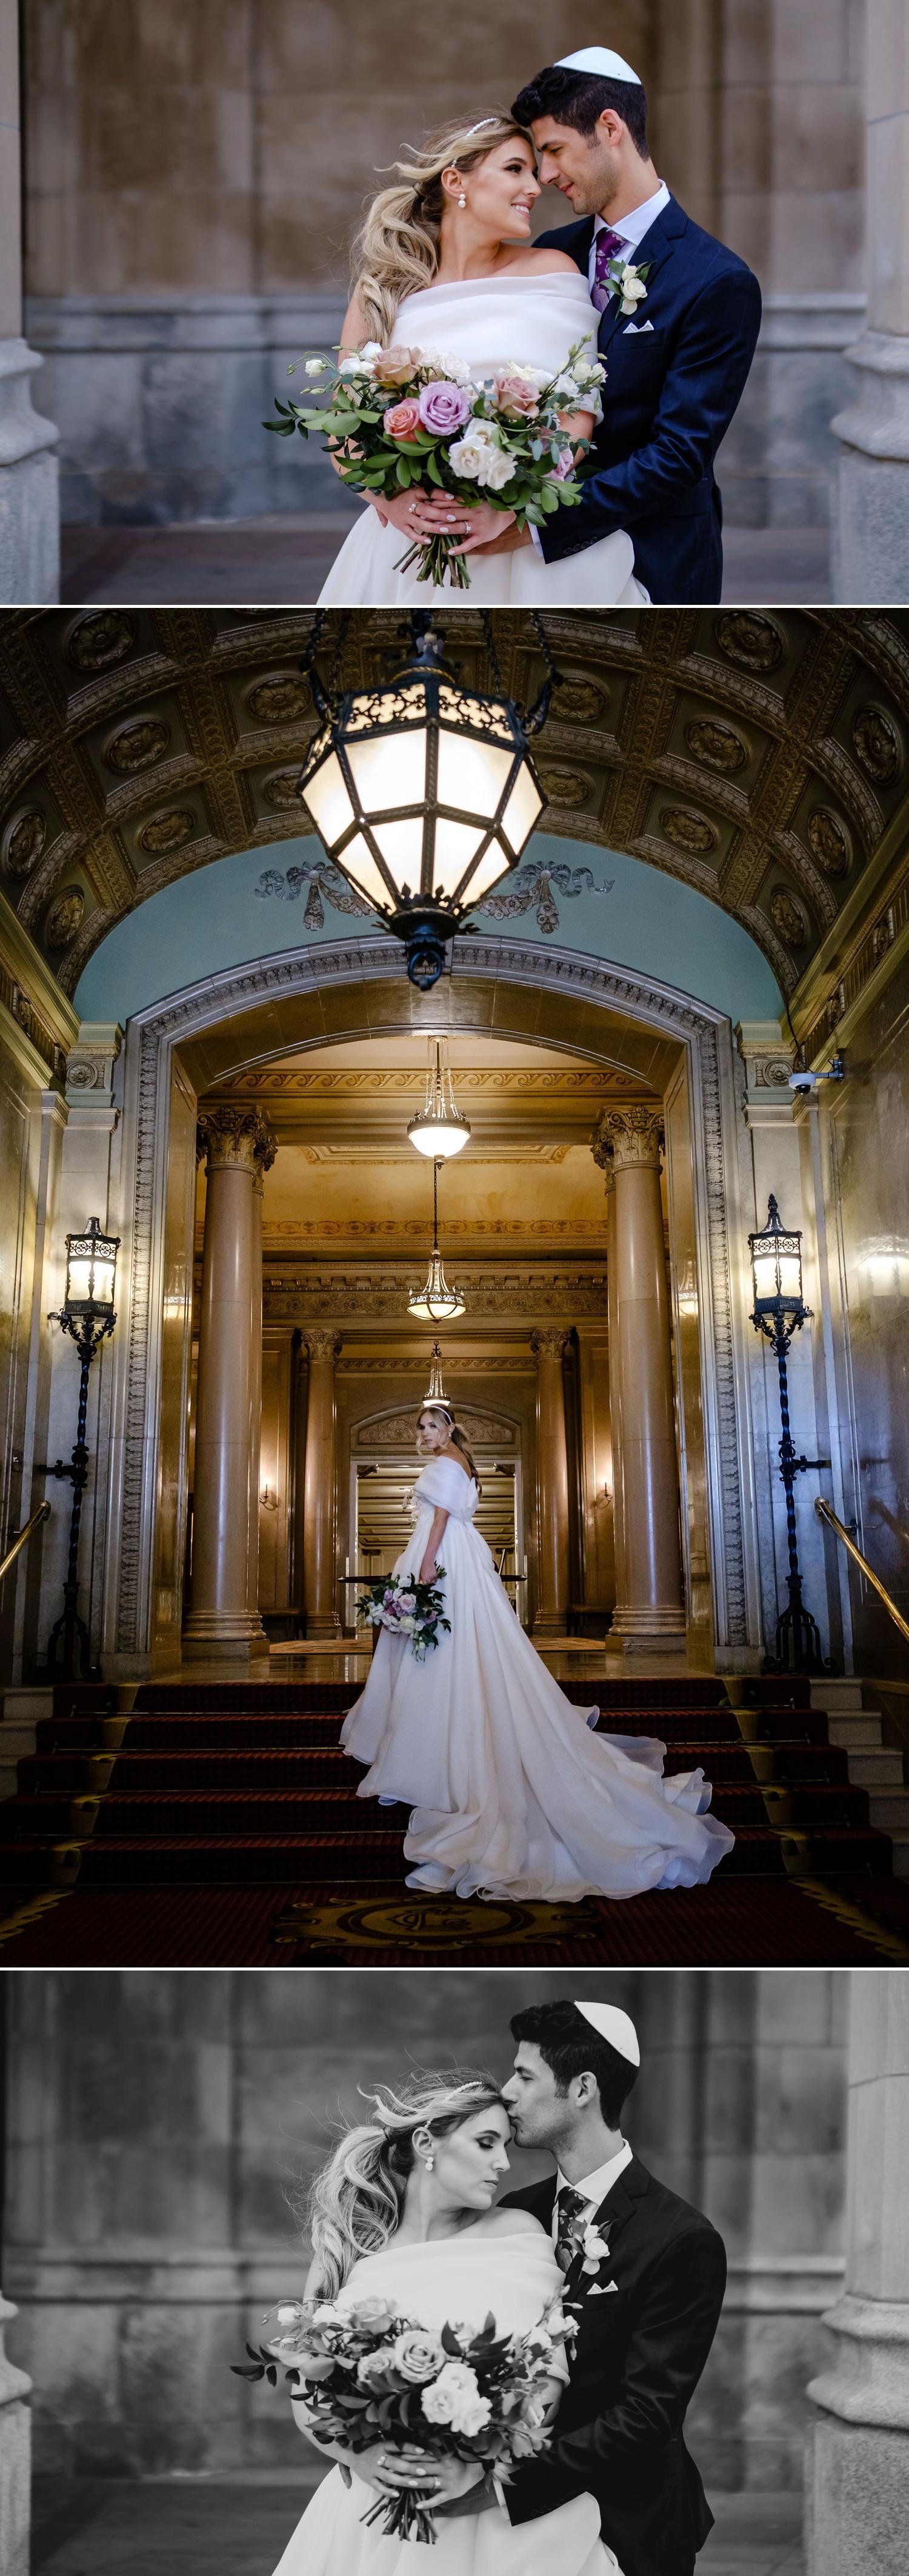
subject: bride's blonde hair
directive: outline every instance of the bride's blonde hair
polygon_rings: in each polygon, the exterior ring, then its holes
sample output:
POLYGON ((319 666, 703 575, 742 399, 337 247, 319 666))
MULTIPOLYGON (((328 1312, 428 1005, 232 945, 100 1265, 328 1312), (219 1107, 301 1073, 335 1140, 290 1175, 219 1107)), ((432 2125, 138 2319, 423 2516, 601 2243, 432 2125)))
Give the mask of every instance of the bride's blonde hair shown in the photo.
POLYGON ((391 339, 399 306, 406 295, 429 287, 438 270, 444 195, 441 173, 452 166, 467 175, 500 144, 516 136, 532 145, 532 137, 503 110, 481 120, 451 122, 392 165, 398 182, 380 191, 368 208, 353 249, 354 275, 353 291, 368 327, 369 336, 387 345, 391 339))
POLYGON ((420 1410, 417 1428, 417 1452, 422 1456, 428 1455, 422 1437, 422 1418, 428 1411, 439 1415, 447 1422, 449 1439, 460 1451, 477 1486, 478 1496, 482 1490, 478 1477, 474 1460, 463 1427, 457 1423, 446 1405, 436 1400, 425 1402, 420 1410))
POLYGON ((415 2158, 414 2136, 421 2128, 440 2139, 459 2127, 477 2111, 503 2103, 501 2092, 491 2077, 481 2072, 463 2071, 448 2075, 441 2072, 416 2075, 398 2091, 390 2087, 362 2097, 372 2105, 372 2118, 347 2130, 313 2183, 306 2206, 306 2220, 318 2269, 311 2294, 333 2301, 358 2258, 382 2250, 398 2227, 415 2158))

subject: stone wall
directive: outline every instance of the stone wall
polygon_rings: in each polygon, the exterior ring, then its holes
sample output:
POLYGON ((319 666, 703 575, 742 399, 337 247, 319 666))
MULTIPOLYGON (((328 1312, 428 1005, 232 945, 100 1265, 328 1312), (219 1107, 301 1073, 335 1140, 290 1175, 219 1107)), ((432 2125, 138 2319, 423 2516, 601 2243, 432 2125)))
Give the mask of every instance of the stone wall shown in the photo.
MULTIPOLYGON (((287 2195, 322 2152, 332 2121, 356 2110, 355 2085, 403 2073, 409 2064, 485 2063, 499 2074, 510 2064, 509 2014, 529 2000, 572 1992, 572 1978, 556 1972, 282 1972, 24 1972, 8 1982, 6 2291, 20 2306, 10 2352, 34 2377, 37 2466, 65 2474, 232 2473, 300 2466, 300 2441, 278 2396, 229 2375, 278 2293, 299 2288, 304 2261, 287 2195)), ((821 1972, 650 1972, 591 1977, 591 1991, 631 2009, 641 2033, 644 2067, 626 2125, 635 2148, 667 2183, 706 2210, 727 2241, 731 2279, 720 2331, 689 2421, 692 2448, 711 2486, 770 2488, 799 2484, 805 2384, 825 2353, 819 2319, 841 2284, 845 1979, 821 1972)), ((528 2156, 514 2160, 530 2180, 543 2166, 528 2156)))
MULTIPOLYGON (((266 441, 261 425, 298 352, 336 340, 346 295, 349 245, 365 195, 402 144, 464 109, 474 117, 510 97, 538 63, 603 35, 599 7, 509 0, 492 17, 479 0, 466 0, 448 28, 388 0, 301 11, 296 0, 199 0, 190 12, 167 0, 25 0, 28 113, 27 315, 31 341, 46 357, 41 399, 61 427, 65 519, 122 521, 345 509, 334 472, 301 442, 266 441)), ((615 0, 608 36, 641 71, 649 91, 656 163, 690 212, 753 263, 766 294, 765 326, 748 390, 722 455, 721 473, 728 517, 799 525, 826 517, 834 445, 828 424, 848 392, 844 352, 864 313, 862 0, 615 0)), ((563 219, 558 196, 540 208, 541 223, 563 219)))

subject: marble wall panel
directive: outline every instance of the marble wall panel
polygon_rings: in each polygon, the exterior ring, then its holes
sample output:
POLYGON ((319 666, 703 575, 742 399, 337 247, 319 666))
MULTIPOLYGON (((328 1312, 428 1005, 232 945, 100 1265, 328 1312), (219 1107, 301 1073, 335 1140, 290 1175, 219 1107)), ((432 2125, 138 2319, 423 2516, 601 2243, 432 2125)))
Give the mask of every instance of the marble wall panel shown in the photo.
MULTIPOLYGON (((124 2474, 300 2466, 297 2434, 276 2397, 230 2378, 229 2366, 280 2291, 298 2287, 305 2259, 293 2202, 339 2120, 358 2114, 357 2090, 417 2065, 484 2064, 501 2076, 511 2062, 508 2016, 532 1999, 571 1992, 572 1977, 558 1971, 310 1972, 306 1978, 278 1969, 262 1974, 24 1972, 9 1984, 7 2086, 7 2288, 20 2307, 12 2355, 33 2373, 39 2466, 124 2474)), ((819 2316, 840 2280, 845 2067, 832 1976, 797 1972, 735 1974, 610 1973, 607 1992, 636 2017, 645 2061, 625 2122, 635 2148, 667 2183, 705 2209, 726 2236, 731 2272, 722 2327, 690 2415, 691 2444, 710 2486, 798 2484, 804 2384, 818 2361, 819 2316)), ((523 2180, 545 2169, 545 2158, 515 2158, 523 2180)))

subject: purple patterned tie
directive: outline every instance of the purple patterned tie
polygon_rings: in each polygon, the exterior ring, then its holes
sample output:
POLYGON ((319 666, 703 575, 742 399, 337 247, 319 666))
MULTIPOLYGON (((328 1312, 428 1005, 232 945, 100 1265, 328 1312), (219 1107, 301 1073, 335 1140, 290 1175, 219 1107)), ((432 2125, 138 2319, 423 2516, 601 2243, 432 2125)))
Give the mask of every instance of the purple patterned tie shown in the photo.
POLYGON ((605 228, 597 237, 594 281, 591 291, 592 303, 601 314, 610 300, 612 291, 607 280, 606 273, 610 261, 620 252, 627 248, 621 237, 605 228))

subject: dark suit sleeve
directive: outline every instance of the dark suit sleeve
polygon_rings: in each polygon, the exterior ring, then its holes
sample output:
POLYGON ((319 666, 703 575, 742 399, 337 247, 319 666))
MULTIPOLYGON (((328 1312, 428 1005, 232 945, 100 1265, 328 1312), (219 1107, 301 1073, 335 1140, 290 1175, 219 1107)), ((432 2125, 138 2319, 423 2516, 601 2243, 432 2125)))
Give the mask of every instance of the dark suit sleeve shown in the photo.
POLYGON ((722 2240, 715 2231, 690 2230, 672 2241, 654 2265, 645 2287, 629 2346, 620 2395, 593 2420, 559 2437, 558 2422, 546 2463, 532 2464, 521 2473, 521 2497, 529 2503, 536 2475, 544 2479, 550 2465, 567 2472, 577 2489, 607 2490, 611 2477, 625 2493, 630 2478, 646 2475, 647 2454, 657 2452, 682 2432, 685 2414, 709 2354, 721 2310, 726 2276, 726 2257, 722 2240))
MULTIPOLYGON (((665 382, 652 432, 646 444, 620 463, 598 469, 584 479, 582 503, 574 509, 557 512, 539 532, 544 559, 560 561, 619 528, 633 534, 635 521, 670 512, 677 497, 698 485, 711 468, 716 450, 735 412, 747 378, 760 327, 761 299, 757 278, 743 266, 720 275, 704 286, 688 311, 665 382)), ((608 358, 603 400, 609 408, 608 358)))

